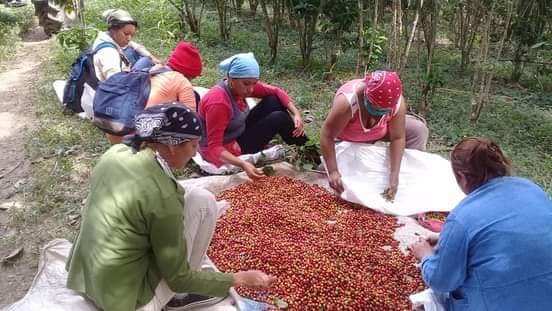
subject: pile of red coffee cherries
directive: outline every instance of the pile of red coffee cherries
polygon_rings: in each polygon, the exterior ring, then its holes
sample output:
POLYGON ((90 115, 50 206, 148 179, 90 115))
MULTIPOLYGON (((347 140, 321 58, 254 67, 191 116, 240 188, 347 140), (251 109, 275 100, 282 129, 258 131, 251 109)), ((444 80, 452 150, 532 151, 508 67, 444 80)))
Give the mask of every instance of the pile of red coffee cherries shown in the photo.
POLYGON ((344 201, 320 187, 306 184, 290 177, 267 177, 253 183, 246 183, 221 193, 217 198, 231 201, 231 207, 219 221, 208 253, 220 270, 228 272, 251 269, 261 270, 278 278, 275 284, 268 290, 256 291, 238 288, 239 293, 250 298, 274 304, 286 304, 290 310, 411 310, 407 296, 424 289, 424 285, 414 257, 403 255, 398 248, 398 242, 393 239, 393 234, 398 225, 396 219, 344 201))

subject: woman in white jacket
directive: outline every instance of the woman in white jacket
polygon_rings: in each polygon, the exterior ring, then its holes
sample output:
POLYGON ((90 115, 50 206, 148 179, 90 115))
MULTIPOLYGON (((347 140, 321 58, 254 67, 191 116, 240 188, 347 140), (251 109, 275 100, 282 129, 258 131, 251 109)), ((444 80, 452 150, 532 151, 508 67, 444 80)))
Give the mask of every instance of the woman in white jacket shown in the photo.
POLYGON ((147 61, 139 59, 146 58, 148 62, 159 63, 161 62, 154 56, 143 46, 131 40, 138 29, 138 24, 127 11, 119 9, 111 9, 105 11, 102 15, 106 20, 108 27, 108 31, 99 33, 93 45, 93 49, 104 42, 114 43, 114 48, 104 48, 99 50, 94 56, 94 65, 97 78, 101 81, 105 81, 112 75, 118 72, 129 70, 137 62, 147 61))

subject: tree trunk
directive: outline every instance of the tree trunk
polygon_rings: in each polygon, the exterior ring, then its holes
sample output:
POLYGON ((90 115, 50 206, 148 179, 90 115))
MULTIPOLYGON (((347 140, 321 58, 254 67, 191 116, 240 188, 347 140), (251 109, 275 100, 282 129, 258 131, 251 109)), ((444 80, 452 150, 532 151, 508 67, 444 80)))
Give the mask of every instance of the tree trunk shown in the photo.
POLYGON ((265 29, 267 33, 269 46, 271 50, 271 58, 270 63, 273 64, 276 62, 278 49, 279 35, 279 29, 281 22, 283 0, 272 0, 272 16, 270 16, 267 6, 267 0, 259 0, 263 14, 264 18, 264 23, 265 29))
POLYGON ((216 7, 218 15, 219 23, 219 33, 221 37, 221 39, 225 41, 229 39, 230 37, 230 33, 231 25, 229 22, 229 12, 227 2, 230 0, 215 0, 216 7))
POLYGON ((420 11, 423 7, 424 0, 420 0, 420 4, 417 8, 412 26, 411 32, 405 48, 405 50, 402 56, 401 66, 400 70, 405 67, 408 61, 408 58, 411 46, 412 43, 417 29, 417 24, 419 19, 420 13, 420 11))
POLYGON ((460 36, 461 62, 460 71, 465 72, 470 62, 470 57, 475 39, 482 19, 481 15, 487 11, 485 9, 479 1, 469 0, 466 3, 467 7, 462 4, 459 5, 460 15, 460 23, 461 27, 460 36))
POLYGON ((305 12, 303 16, 300 17, 299 24, 299 31, 300 47, 302 58, 302 64, 304 68, 308 68, 310 65, 310 61, 311 55, 313 48, 313 40, 316 33, 316 27, 318 22, 318 18, 325 4, 325 0, 321 0, 315 12, 305 12))
MULTIPOLYGON (((472 105, 472 110, 470 120, 473 123, 477 122, 481 116, 481 112, 485 104, 488 102, 491 85, 493 78, 493 71, 486 71, 483 75, 481 82, 480 93, 476 95, 474 94, 471 101, 472 105)), ((512 19, 514 8, 514 1, 511 1, 508 11, 508 15, 506 25, 496 53, 496 60, 500 59, 506 39, 508 36, 508 26, 512 19)), ((490 37, 490 26, 494 11, 494 5, 493 3, 486 25, 487 32, 485 37, 486 41, 485 44, 482 44, 485 49, 483 54, 486 60, 488 53, 490 37)))
MULTIPOLYGON (((366 64, 366 59, 364 55, 365 51, 364 50, 364 44, 365 46, 364 39, 364 7, 363 0, 358 0, 357 4, 358 4, 359 13, 358 24, 358 30, 359 38, 358 47, 357 62, 355 70, 355 75, 358 76, 361 65, 363 68, 366 64)), ((375 0, 377 7, 377 0, 375 0)))
POLYGON ((438 0, 431 0, 427 2, 426 10, 427 8, 427 13, 423 14, 422 19, 422 25, 424 32, 424 37, 426 45, 427 53, 425 81, 421 96, 422 98, 422 103, 420 111, 421 116, 425 116, 429 112, 433 94, 434 94, 435 83, 432 63, 433 62, 435 42, 436 38, 439 12, 438 5, 438 0))
POLYGON ((249 0, 249 6, 251 14, 254 16, 256 15, 257 9, 259 2, 259 0, 249 0))

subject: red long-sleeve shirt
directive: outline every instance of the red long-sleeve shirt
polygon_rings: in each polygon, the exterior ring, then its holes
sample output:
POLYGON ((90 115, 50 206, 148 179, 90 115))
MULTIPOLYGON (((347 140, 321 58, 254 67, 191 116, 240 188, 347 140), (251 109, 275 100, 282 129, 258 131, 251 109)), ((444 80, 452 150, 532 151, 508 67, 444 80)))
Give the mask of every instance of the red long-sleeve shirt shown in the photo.
MULTIPOLYGON (((232 104, 229 102, 224 89, 217 87, 212 87, 200 101, 198 113, 205 122, 206 131, 208 146, 200 148, 200 153, 204 159, 218 166, 225 164, 220 158, 221 154, 225 149, 237 157, 242 153, 239 146, 235 140, 226 144, 223 144, 224 133, 232 117, 232 104)), ((251 97, 262 98, 272 95, 277 96, 282 104, 287 107, 290 101, 289 95, 283 90, 277 87, 259 81, 255 86, 251 97)), ((234 96, 236 102, 240 111, 246 111, 247 105, 244 99, 234 96)))

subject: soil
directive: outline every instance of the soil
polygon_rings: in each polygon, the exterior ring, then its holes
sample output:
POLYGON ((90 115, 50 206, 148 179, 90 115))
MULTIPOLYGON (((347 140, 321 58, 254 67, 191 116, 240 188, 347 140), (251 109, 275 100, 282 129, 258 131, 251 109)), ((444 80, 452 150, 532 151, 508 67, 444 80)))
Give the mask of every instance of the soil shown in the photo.
POLYGON ((43 61, 47 58, 49 41, 41 27, 36 27, 23 36, 23 44, 18 47, 16 56, 11 60, 2 63, 0 67, 0 199, 0 258, 3 258, 19 247, 23 247, 23 252, 11 263, 0 263, 0 309, 24 296, 29 288, 37 269, 39 249, 45 240, 50 240, 46 223, 41 224, 28 228, 15 220, 14 216, 19 208, 25 208, 23 198, 30 183, 31 162, 26 153, 25 144, 36 121, 34 114, 35 102, 33 90, 43 61))

